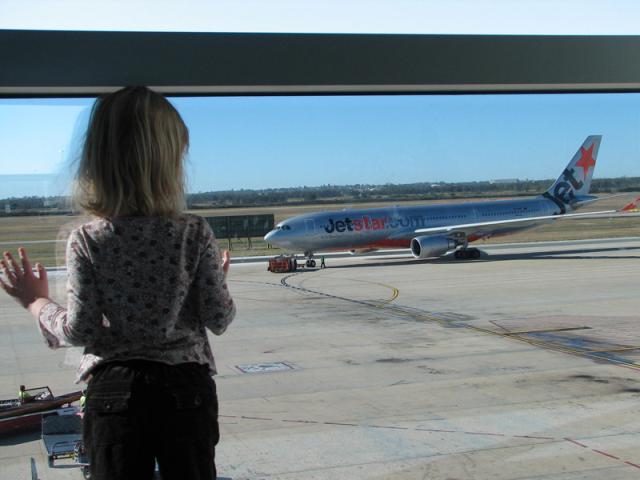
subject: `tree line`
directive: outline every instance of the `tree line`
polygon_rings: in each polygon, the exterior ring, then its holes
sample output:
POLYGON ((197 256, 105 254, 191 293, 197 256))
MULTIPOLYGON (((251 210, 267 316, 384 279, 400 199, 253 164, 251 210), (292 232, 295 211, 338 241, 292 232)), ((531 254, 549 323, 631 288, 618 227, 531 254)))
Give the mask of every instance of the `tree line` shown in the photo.
MULTIPOLYGON (((369 184, 308 186, 285 188, 263 189, 246 189, 192 193, 187 195, 187 207, 191 209, 210 208, 269 206, 333 203, 351 203, 381 201, 426 200, 504 196, 525 196, 536 195, 543 192, 552 184, 554 180, 504 180, 500 181, 463 182, 453 183, 442 182, 426 183, 367 185, 369 184)), ((72 209, 68 197, 49 197, 27 196, 18 198, 13 197, 0 200, 0 215, 33 214, 37 212, 62 213, 70 213, 72 209)), ((591 193, 598 194, 640 191, 640 177, 621 177, 617 178, 593 179, 591 193)))
MULTIPOLYGON (((527 196, 540 194, 550 187, 554 180, 511 180, 507 181, 495 181, 447 183, 448 182, 399 184, 369 185, 360 184, 340 186, 336 185, 308 186, 299 187, 255 190, 245 189, 189 194, 187 201, 190 208, 205 208, 293 205, 298 204, 320 203, 361 202, 386 200, 391 201, 414 200, 429 200, 453 198, 467 198, 497 196, 527 196)), ((640 177, 622 177, 607 179, 593 179, 591 192, 596 194, 640 191, 640 177)))

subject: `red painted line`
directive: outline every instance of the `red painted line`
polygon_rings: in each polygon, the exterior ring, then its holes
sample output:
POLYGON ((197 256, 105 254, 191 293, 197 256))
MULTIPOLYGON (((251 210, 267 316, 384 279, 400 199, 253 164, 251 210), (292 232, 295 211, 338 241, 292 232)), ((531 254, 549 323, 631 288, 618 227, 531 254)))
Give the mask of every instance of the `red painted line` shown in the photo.
POLYGON ((605 456, 618 460, 620 460, 620 458, 611 454, 595 449, 592 449, 592 451, 605 456))
POLYGON ((458 433, 458 432, 454 430, 436 429, 432 429, 420 428, 418 427, 414 429, 417 431, 422 431, 435 432, 454 433, 458 433))
POLYGON ((623 462, 626 464, 640 469, 640 465, 627 461, 623 462))
POLYGON ((588 448, 588 446, 581 443, 577 441, 565 437, 564 440, 568 441, 584 448, 588 448))
POLYGON ((391 429, 408 430, 408 427, 389 426, 372 425, 368 425, 368 427, 373 428, 380 428, 391 429))

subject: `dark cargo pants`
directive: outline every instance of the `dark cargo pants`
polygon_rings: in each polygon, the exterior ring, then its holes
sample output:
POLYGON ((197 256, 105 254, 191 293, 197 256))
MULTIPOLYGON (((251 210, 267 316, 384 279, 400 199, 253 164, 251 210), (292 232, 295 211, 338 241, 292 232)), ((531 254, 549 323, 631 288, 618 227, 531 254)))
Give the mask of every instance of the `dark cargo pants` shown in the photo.
POLYGON ((206 366, 189 363, 173 366, 155 362, 135 360, 106 364, 95 371, 87 389, 87 400, 84 418, 84 440, 90 464, 92 480, 152 479, 156 460, 163 480, 181 479, 200 480, 212 480, 216 478, 215 459, 215 447, 219 438, 216 386, 206 366))

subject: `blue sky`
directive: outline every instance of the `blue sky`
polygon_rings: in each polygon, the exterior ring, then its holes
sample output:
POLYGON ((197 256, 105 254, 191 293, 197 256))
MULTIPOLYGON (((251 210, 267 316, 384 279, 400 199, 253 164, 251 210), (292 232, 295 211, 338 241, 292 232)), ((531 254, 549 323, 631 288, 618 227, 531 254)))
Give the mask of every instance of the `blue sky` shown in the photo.
MULTIPOLYGON (((640 176, 640 94, 619 94, 440 95, 346 96, 197 97, 172 99, 190 129, 191 147, 187 163, 190 192, 247 188, 273 188, 305 185, 493 180, 506 178, 537 179, 556 178, 587 135, 600 133, 604 136, 594 177, 640 176)), ((50 195, 64 193, 92 101, 88 99, 0 100, 0 171, 4 175, 49 174, 49 183, 37 176, 32 187, 24 177, 1 177, 0 197, 35 194, 50 195)))

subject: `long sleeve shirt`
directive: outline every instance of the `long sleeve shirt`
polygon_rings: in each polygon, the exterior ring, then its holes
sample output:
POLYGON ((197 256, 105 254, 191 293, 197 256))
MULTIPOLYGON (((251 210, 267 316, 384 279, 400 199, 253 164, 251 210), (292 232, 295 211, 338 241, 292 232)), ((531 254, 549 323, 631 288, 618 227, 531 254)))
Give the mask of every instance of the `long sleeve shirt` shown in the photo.
POLYGON ((220 253, 209 225, 202 217, 184 214, 175 219, 164 217, 124 217, 110 220, 99 218, 72 230, 67 245, 67 308, 52 301, 41 309, 38 321, 40 330, 49 347, 84 346, 84 353, 78 371, 78 381, 86 380, 93 368, 103 362, 142 359, 172 364, 191 362, 208 365, 211 373, 216 374, 215 363, 205 329, 221 335, 235 316, 235 306, 229 293, 222 268, 220 253))

